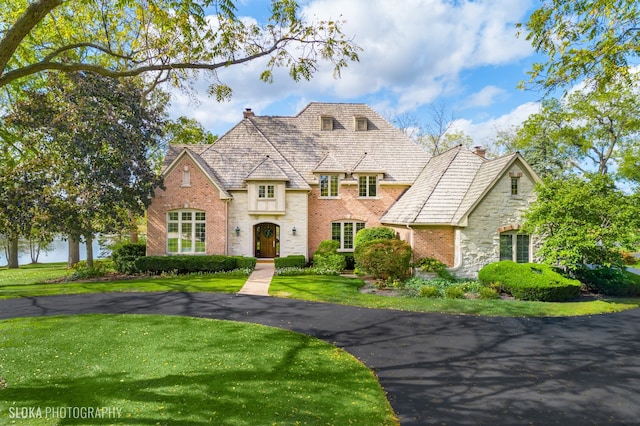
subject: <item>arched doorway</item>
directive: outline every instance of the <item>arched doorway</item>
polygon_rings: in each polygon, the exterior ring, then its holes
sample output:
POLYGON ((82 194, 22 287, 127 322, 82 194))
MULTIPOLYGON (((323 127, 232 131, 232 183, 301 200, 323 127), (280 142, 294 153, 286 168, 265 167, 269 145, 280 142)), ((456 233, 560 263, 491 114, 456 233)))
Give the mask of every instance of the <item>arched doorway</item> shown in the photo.
POLYGON ((254 225, 254 255, 258 258, 272 258, 279 257, 280 253, 280 226, 272 223, 262 223, 254 225))

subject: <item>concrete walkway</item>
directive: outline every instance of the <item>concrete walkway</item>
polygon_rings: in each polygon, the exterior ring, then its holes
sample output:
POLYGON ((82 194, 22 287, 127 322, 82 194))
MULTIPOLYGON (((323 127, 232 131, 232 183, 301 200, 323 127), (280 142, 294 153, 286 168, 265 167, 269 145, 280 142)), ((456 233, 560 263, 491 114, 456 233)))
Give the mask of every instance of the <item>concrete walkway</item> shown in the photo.
POLYGON ((258 262, 254 270, 248 278, 244 285, 237 294, 242 295, 246 295, 269 296, 269 287, 275 271, 275 267, 273 261, 269 262, 258 262))

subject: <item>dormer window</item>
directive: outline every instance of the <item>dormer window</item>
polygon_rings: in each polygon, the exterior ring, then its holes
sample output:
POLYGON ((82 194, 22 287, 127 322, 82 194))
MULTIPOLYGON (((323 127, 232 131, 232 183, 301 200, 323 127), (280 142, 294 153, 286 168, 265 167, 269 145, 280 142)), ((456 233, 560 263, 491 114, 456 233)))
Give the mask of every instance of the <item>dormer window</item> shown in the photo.
POLYGON ((324 131, 332 131, 333 129, 333 117, 329 116, 322 116, 321 119, 321 130, 324 131))
POLYGON ((368 129, 368 121, 366 117, 355 117, 355 131, 367 131, 368 129))

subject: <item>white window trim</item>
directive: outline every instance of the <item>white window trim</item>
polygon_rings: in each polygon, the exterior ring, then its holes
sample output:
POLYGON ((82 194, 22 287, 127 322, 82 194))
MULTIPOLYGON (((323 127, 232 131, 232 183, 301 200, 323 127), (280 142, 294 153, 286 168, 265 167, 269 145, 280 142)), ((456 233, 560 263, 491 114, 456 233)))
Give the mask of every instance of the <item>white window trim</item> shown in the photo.
POLYGON ((340 246, 338 250, 340 252, 354 252, 354 247, 349 248, 345 248, 344 244, 345 238, 345 224, 352 224, 353 226, 352 244, 355 246, 355 237, 358 231, 365 227, 365 222, 349 220, 343 221, 333 221, 331 224, 331 237, 333 240, 333 224, 340 224, 340 246), (358 225, 362 225, 360 229, 357 229, 358 225))
POLYGON ((358 198, 363 199, 375 199, 379 198, 380 179, 379 175, 373 174, 363 174, 357 176, 357 184, 358 198), (372 178, 376 179, 376 195, 369 195, 369 189, 370 185, 369 180, 372 178), (366 195, 360 195, 360 178, 366 178, 366 195))
POLYGON ((258 189, 257 193, 258 197, 258 199, 263 200, 275 200, 276 198, 276 186, 272 184, 260 184, 257 189, 258 189), (261 196, 261 188, 264 188, 264 196, 261 196), (271 196, 269 195, 270 191, 269 190, 271 187, 271 196))
MULTIPOLYGON (((526 264, 532 262, 532 249, 533 245, 532 240, 533 240, 530 234, 522 233, 515 231, 507 231, 499 234, 499 237, 505 236, 511 236, 512 240, 511 247, 512 251, 510 260, 517 262, 518 236, 527 235, 528 237, 528 258, 526 264)), ((501 249, 499 254, 501 258, 501 249)), ((498 243, 501 245, 501 242, 498 243)))
POLYGON ((340 198, 340 179, 338 175, 325 174, 320 176, 319 181, 319 198, 324 199, 335 199, 340 198), (322 178, 327 176, 328 180, 328 189, 329 195, 322 195, 322 178), (330 195, 331 189, 331 183, 335 178, 336 184, 336 195, 330 195))
POLYGON ((206 236, 207 232, 206 227, 206 212, 199 210, 184 209, 180 210, 173 210, 166 213, 166 252, 169 254, 206 254, 206 236), (191 251, 182 251, 182 225, 185 223, 191 223, 191 251), (204 251, 196 251, 197 242, 196 233, 197 224, 204 224, 204 251), (169 240, 172 238, 177 238, 178 245, 177 247, 177 251, 170 251, 169 244, 169 240), (169 232, 169 223, 173 223, 177 224, 178 232, 169 232), (191 220, 183 220, 182 215, 187 212, 192 213, 191 220), (179 219, 175 220, 170 220, 170 213, 177 213, 179 219), (196 219, 197 213, 203 213, 205 218, 203 219, 196 219))

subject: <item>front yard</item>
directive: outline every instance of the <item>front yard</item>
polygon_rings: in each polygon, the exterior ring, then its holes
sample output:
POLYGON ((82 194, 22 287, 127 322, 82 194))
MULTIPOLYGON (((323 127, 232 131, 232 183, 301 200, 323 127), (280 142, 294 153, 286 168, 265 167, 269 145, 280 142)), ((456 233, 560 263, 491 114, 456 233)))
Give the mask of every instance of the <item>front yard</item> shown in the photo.
MULTIPOLYGON (((339 276, 315 275, 298 275, 294 276, 275 276, 270 287, 271 296, 376 308, 457 314, 496 316, 566 316, 589 315, 617 312, 640 307, 640 299, 600 298, 587 301, 576 301, 560 303, 531 302, 511 300, 476 300, 395 296, 361 293, 360 288, 365 284, 361 279, 339 276)), ((0 269, 0 298, 43 296, 61 294, 74 294, 104 292, 162 292, 166 291, 189 292, 221 292, 234 293, 240 290, 248 275, 245 271, 231 273, 157 276, 142 276, 128 279, 66 282, 59 280, 68 274, 64 264, 25 265, 17 270, 0 269)))

